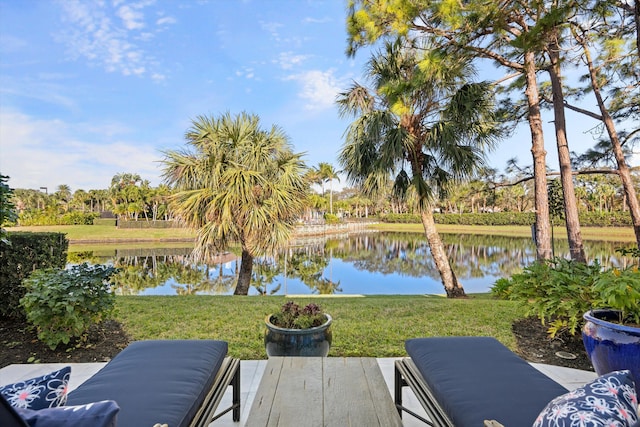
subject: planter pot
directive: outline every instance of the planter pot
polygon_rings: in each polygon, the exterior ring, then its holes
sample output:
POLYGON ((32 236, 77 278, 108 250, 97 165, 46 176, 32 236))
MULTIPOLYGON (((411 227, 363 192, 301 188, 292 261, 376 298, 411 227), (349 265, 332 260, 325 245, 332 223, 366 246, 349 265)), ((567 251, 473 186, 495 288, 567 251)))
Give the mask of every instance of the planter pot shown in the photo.
POLYGON ((589 358, 597 374, 601 375, 618 370, 630 370, 636 385, 636 391, 640 394, 640 327, 625 326, 614 322, 618 317, 618 311, 603 309, 601 310, 592 310, 584 314, 585 324, 582 330, 583 343, 589 358))
POLYGON ((268 356, 308 356, 325 357, 328 355, 332 339, 331 325, 332 321, 331 315, 326 314, 327 321, 322 325, 313 328, 305 329, 295 329, 281 328, 276 326, 271 323, 271 316, 267 316, 265 323, 267 328, 264 339, 266 351, 268 356))

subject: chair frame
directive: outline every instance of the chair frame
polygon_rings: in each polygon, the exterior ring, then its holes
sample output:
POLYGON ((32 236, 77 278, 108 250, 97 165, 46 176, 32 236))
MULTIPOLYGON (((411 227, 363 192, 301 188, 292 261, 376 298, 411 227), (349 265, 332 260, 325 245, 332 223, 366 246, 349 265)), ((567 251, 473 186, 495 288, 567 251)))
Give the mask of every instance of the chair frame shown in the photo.
POLYGON ((445 427, 455 427, 453 423, 446 414, 434 397, 432 392, 414 363, 410 358, 405 358, 395 361, 394 378, 394 399, 396 407, 401 418, 404 411, 430 426, 445 427), (411 410, 403 406, 402 391, 405 386, 409 386, 421 404, 430 419, 425 418, 411 410))
POLYGON ((240 360, 235 358, 226 357, 223 362, 220 368, 212 386, 195 416, 190 425, 192 427, 205 427, 228 412, 233 411, 233 421, 236 422, 240 421, 240 360), (215 412, 226 390, 230 385, 232 388, 232 403, 230 407, 224 409, 216 414, 215 412))

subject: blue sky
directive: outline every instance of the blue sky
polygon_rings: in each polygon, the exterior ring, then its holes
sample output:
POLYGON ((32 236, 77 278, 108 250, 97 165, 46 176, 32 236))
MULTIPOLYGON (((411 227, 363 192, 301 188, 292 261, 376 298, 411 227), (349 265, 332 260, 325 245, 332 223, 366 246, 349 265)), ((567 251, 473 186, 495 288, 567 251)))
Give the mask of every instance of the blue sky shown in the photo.
MULTIPOLYGON (((338 168, 337 157, 348 122, 339 118, 334 102, 336 94, 349 86, 354 79, 359 80, 370 51, 363 49, 354 59, 346 58, 345 1, 265 0, 183 0, 0 0, 0 173, 10 176, 11 188, 48 188, 51 193, 60 184, 68 184, 72 190, 107 188, 114 174, 125 172, 137 173, 155 185, 161 183, 159 164, 163 150, 184 147, 184 133, 196 116, 245 111, 259 115, 265 128, 277 123, 288 134, 297 152, 306 152, 305 161, 310 167, 326 161, 338 168)), ((490 165, 502 171, 508 158, 517 157, 522 164, 531 164, 529 136, 526 127, 501 145, 490 157, 490 165)), ((584 131, 597 123, 568 114, 570 148, 579 152, 592 145, 593 137, 584 131)), ((558 169, 552 127, 545 133, 550 168, 558 169)), ((501 73, 489 67, 483 78, 499 78, 501 73)))

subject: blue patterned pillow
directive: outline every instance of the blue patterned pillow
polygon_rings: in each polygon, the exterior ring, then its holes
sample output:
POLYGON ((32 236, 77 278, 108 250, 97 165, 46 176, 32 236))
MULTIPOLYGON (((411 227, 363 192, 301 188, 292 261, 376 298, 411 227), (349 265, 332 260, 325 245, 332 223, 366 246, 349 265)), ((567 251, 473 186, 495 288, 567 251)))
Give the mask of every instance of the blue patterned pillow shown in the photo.
POLYGON ((552 400, 539 415, 535 422, 534 427, 582 426, 587 427, 605 426, 612 427, 626 427, 634 425, 638 420, 638 399, 635 391, 634 384, 629 371, 616 371, 599 377, 584 386, 552 400))
POLYGON ((117 413, 120 409, 116 402, 108 400, 83 405, 73 406, 66 406, 36 410, 16 408, 20 416, 26 421, 29 426, 66 427, 70 426, 77 427, 116 427, 117 417, 117 413))
POLYGON ((0 387, 0 392, 13 407, 18 408, 26 408, 35 410, 52 407, 63 406, 67 398, 67 389, 70 376, 71 367, 67 366, 57 371, 38 377, 0 387))

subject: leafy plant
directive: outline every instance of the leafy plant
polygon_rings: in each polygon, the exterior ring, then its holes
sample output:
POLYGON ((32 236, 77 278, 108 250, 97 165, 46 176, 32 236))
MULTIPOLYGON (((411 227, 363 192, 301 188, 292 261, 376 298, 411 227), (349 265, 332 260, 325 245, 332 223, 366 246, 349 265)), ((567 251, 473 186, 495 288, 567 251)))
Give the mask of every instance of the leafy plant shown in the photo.
POLYGON ((593 285, 601 269, 600 265, 596 262, 591 266, 560 258, 556 258, 549 261, 535 263, 524 268, 523 272, 514 275, 509 279, 502 279, 492 291, 495 295, 522 303, 527 315, 535 315, 544 323, 550 323, 549 332, 551 336, 555 336, 559 331, 567 329, 573 336, 577 330, 582 319, 582 314, 592 308, 593 301, 597 298, 593 285))
POLYGON ((302 308, 292 300, 282 305, 280 312, 273 314, 270 319, 271 323, 278 327, 290 329, 306 329, 319 326, 323 324, 327 321, 327 318, 320 306, 314 303, 310 303, 302 308))
POLYGON ((324 215, 324 219, 326 224, 336 224, 340 223, 340 219, 334 214, 329 213, 325 213, 324 215))
POLYGON ((55 269, 50 269, 37 270, 23 282, 27 292, 20 302, 25 310, 28 321, 37 328, 39 339, 48 345, 51 349, 55 349, 60 343, 68 344, 72 338, 81 338, 91 326, 111 316, 114 310, 115 296, 111 291, 109 280, 112 274, 117 270, 113 267, 102 265, 91 266, 86 263, 74 266, 67 270, 55 269))
POLYGON ((640 272, 637 266, 621 270, 614 268, 610 269, 601 273, 595 282, 594 289, 598 293, 600 306, 603 307, 609 307, 620 311, 620 323, 633 323, 640 326, 640 272))
POLYGON ((495 296, 520 302, 526 310, 526 315, 535 315, 544 323, 549 322, 549 334, 553 337, 562 330, 566 330, 573 335, 579 329, 584 313, 594 308, 610 308, 622 312, 621 321, 640 323, 640 274, 637 266, 621 270, 615 268, 603 269, 597 261, 589 265, 559 258, 548 261, 535 263, 525 268, 522 273, 516 274, 509 279, 499 279, 491 290, 495 296))

